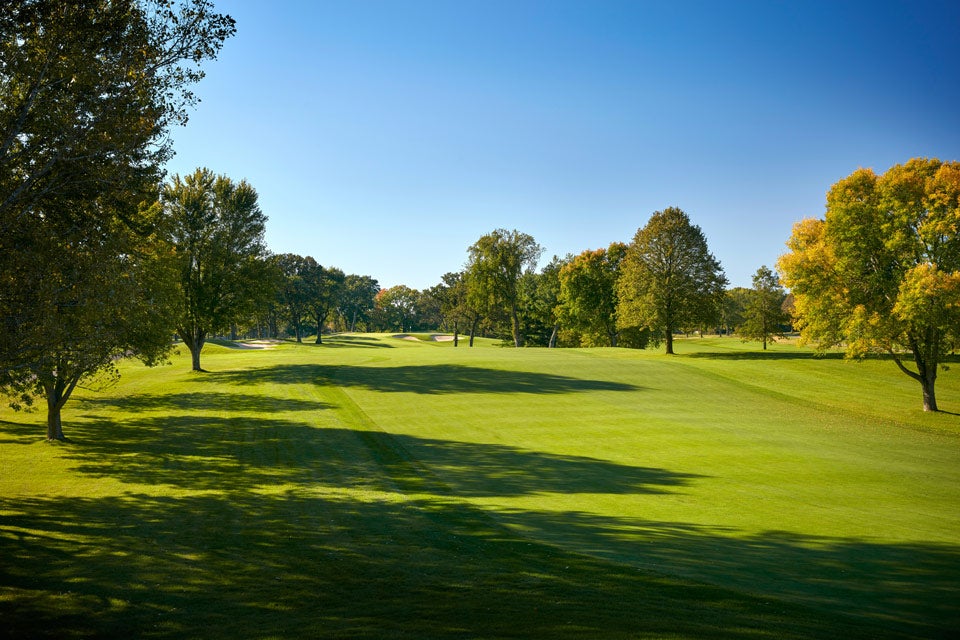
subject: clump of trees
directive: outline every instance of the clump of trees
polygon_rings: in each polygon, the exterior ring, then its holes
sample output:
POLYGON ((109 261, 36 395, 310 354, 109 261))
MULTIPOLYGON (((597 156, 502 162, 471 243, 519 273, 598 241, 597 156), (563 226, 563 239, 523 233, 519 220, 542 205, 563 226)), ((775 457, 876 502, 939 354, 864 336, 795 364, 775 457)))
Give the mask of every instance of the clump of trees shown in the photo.
POLYGON ((539 274, 534 270, 542 249, 529 234, 500 229, 484 236, 468 249, 468 263, 461 274, 446 274, 440 288, 443 314, 458 332, 462 322, 471 328, 471 342, 477 327, 508 338, 518 347, 527 344, 547 346, 609 346, 644 347, 650 342, 666 342, 667 353, 672 353, 673 333, 691 327, 718 326, 726 281, 719 263, 708 250, 704 236, 683 211, 671 208, 654 213, 647 225, 639 229, 631 245, 615 242, 605 249, 589 250, 576 256, 554 257, 539 274))

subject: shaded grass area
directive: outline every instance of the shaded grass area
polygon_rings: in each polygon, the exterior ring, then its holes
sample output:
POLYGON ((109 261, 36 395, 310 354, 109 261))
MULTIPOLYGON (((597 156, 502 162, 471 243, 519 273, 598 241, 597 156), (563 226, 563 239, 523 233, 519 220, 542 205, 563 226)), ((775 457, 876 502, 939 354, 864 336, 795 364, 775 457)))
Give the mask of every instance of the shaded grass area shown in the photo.
MULTIPOLYGON (((132 370, 115 393, 83 397, 70 416, 70 445, 40 443, 38 425, 19 420, 0 423, 0 488, 22 487, 5 493, 0 512, 0 636, 54 637, 605 638, 809 638, 948 637, 960 627, 960 547, 955 543, 871 539, 775 529, 746 535, 728 524, 657 518, 638 508, 619 512, 601 507, 602 500, 636 501, 687 500, 695 489, 710 490, 721 478, 663 454, 615 458, 591 441, 592 428, 566 418, 575 454, 520 438, 498 442, 469 439, 468 432, 521 406, 557 402, 561 422, 574 404, 598 415, 613 402, 654 403, 666 381, 644 373, 618 378, 636 364, 631 353, 623 371, 591 352, 592 366, 573 352, 552 363, 542 354, 490 353, 458 364, 425 359, 419 353, 450 354, 414 345, 387 361, 369 360, 370 349, 297 347, 275 353, 216 354, 209 366, 218 372, 199 376, 171 369, 132 370), (413 410, 430 422, 450 408, 481 411, 471 422, 414 429, 413 410), (377 397, 409 428, 383 432, 377 397), (516 507, 483 508, 486 499, 516 507), (13 468, 27 478, 13 482, 13 468)), ((956 527, 955 514, 944 514, 944 527, 956 527)), ((752 509, 748 496, 730 511, 752 509)), ((557 440, 557 430, 537 436, 557 440)))
MULTIPOLYGON (((187 494, 127 493, 105 497, 26 498, 6 502, 0 529, 0 548, 4 562, 0 609, 8 637, 61 637, 92 635, 139 637, 352 637, 356 638, 515 637, 589 638, 594 637, 814 637, 824 622, 807 609, 605 562, 513 535, 482 514, 447 495, 387 439, 365 442, 383 473, 372 477, 362 460, 319 469, 310 460, 279 456, 266 465, 241 464, 246 457, 237 447, 247 436, 234 430, 236 439, 183 454, 197 457, 192 465, 151 465, 153 474, 135 465, 120 470, 146 485, 185 484, 195 491, 187 494)), ((103 473, 102 458, 127 454, 126 446, 110 445, 110 426, 98 423, 98 442, 64 447, 79 462, 78 473, 103 473)), ((196 440, 225 434, 180 418, 140 429, 158 442, 168 437, 196 440)), ((315 452, 353 434, 315 431, 282 434, 297 437, 302 450, 315 452)), ((842 618, 831 620, 831 632, 845 629, 846 637, 870 637, 869 630, 842 618)), ((586 471, 589 462, 556 459, 539 463, 559 475, 570 463, 586 471)), ((671 486, 677 479, 645 471, 645 486, 671 486)), ((510 491, 529 491, 539 484, 530 477, 525 487, 512 480, 510 491)), ((688 531, 689 541, 710 544, 700 532, 688 531)), ((508 451, 499 468, 508 468, 516 454, 508 451)), ((600 490, 587 479, 579 481, 581 489, 600 490)), ((477 454, 492 462, 503 451, 477 454)), ((267 428, 284 430, 297 426, 271 424, 267 428)), ((535 521, 525 513, 525 526, 535 521)))

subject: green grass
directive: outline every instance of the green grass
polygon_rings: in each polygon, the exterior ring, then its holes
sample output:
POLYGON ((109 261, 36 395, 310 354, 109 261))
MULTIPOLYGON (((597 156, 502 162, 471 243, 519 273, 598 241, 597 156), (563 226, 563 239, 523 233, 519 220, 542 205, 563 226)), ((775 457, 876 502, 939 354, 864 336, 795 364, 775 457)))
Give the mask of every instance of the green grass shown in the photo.
MULTIPOLYGON (((919 386, 884 361, 851 363, 779 344, 765 353, 731 338, 680 340, 674 358, 651 351, 508 349, 484 340, 475 347, 354 334, 267 350, 237 350, 211 344, 204 351, 205 374, 192 373, 184 356, 157 370, 126 364, 120 385, 103 393, 81 393, 64 412, 68 444, 43 442, 43 416, 0 411, 0 636, 23 637, 636 638, 805 638, 950 637, 960 628, 960 416, 921 412, 919 386)), ((960 378, 950 371, 938 383, 941 408, 960 412, 960 378)))

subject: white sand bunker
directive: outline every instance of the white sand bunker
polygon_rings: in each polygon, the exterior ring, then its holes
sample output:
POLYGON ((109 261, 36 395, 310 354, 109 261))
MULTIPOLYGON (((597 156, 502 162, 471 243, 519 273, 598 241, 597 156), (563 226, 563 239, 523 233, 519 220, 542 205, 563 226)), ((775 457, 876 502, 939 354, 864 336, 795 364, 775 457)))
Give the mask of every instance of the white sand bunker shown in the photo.
POLYGON ((210 341, 221 346, 236 349, 268 349, 272 348, 281 342, 280 340, 270 339, 259 339, 255 340, 234 341, 224 340, 210 341))
POLYGON ((396 334, 391 337, 398 339, 401 339, 415 341, 422 341, 427 340, 437 342, 446 342, 453 341, 454 337, 452 335, 436 334, 431 334, 425 338, 419 338, 416 336, 408 334, 396 334))

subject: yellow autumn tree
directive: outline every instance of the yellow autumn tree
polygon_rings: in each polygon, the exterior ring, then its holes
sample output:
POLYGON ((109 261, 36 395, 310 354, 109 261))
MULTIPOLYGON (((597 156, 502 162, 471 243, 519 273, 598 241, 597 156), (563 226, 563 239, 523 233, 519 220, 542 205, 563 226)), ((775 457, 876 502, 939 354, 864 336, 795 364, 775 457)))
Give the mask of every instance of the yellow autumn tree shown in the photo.
POLYGON ((795 298, 795 323, 803 338, 823 349, 845 343, 847 357, 858 358, 877 352, 889 354, 900 370, 921 384, 924 410, 938 411, 935 384, 944 356, 955 348, 960 332, 960 163, 926 159, 913 159, 880 175, 862 168, 832 186, 828 193, 825 218, 799 221, 788 243, 789 252, 779 259, 778 268, 795 298))

